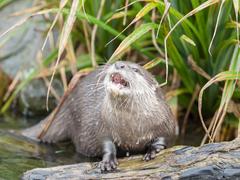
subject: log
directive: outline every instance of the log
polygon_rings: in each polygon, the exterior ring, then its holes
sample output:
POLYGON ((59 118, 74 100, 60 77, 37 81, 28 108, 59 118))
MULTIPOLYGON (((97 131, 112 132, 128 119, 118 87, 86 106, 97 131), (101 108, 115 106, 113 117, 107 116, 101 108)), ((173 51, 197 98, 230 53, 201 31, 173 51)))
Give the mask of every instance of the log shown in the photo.
POLYGON ((240 139, 237 139, 230 142, 214 143, 205 145, 200 147, 182 146, 177 146, 161 151, 154 160, 145 163, 140 155, 119 159, 119 165, 116 171, 109 173, 101 173, 97 162, 93 163, 82 163, 71 165, 67 165, 48 168, 38 168, 25 172, 22 177, 23 180, 31 180, 36 179, 40 180, 51 179, 69 179, 73 180, 86 179, 155 179, 226 179, 240 179, 240 139))

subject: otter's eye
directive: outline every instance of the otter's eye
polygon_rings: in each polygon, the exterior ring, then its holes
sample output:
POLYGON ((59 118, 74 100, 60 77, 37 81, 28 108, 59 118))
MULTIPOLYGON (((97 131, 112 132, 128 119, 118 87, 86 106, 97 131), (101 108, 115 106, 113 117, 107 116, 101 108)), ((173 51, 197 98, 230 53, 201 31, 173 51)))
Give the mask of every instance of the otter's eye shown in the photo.
POLYGON ((139 69, 133 67, 132 70, 135 72, 139 72, 139 69))

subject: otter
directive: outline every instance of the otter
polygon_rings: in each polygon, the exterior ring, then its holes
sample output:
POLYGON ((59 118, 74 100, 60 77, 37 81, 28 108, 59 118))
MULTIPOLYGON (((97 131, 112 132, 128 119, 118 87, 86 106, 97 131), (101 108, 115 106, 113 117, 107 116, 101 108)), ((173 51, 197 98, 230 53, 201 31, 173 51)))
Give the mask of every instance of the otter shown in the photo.
MULTIPOLYGON (((68 139, 71 139, 75 146, 77 152, 90 157, 102 157, 100 164, 101 171, 111 171, 117 168, 117 155, 118 151, 138 153, 147 152, 143 159, 147 161, 153 159, 158 152, 165 148, 170 146, 175 138, 177 126, 171 111, 165 100, 161 89, 153 76, 138 64, 126 61, 118 61, 113 64, 107 64, 90 73, 81 80, 67 97, 48 130, 41 139, 42 142, 50 143, 54 143, 68 139)), ((52 114, 38 124, 23 131, 23 135, 36 140, 52 114)))

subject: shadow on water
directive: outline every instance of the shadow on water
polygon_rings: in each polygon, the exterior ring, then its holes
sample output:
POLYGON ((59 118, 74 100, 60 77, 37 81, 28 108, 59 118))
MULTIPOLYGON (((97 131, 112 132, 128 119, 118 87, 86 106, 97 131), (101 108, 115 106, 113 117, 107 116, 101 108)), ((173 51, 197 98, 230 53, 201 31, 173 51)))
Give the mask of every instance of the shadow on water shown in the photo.
POLYGON ((19 117, 15 117, 12 115, 5 115, 4 117, 0 117, 0 175, 0 179, 4 179, 8 180, 19 179, 25 171, 35 168, 56 166, 57 165, 63 165, 76 163, 81 162, 87 162, 97 160, 88 158, 76 153, 72 144, 68 142, 64 142, 56 145, 52 145, 40 143, 35 142, 24 137, 18 134, 18 130, 28 127, 37 122, 39 118, 30 120, 19 117))

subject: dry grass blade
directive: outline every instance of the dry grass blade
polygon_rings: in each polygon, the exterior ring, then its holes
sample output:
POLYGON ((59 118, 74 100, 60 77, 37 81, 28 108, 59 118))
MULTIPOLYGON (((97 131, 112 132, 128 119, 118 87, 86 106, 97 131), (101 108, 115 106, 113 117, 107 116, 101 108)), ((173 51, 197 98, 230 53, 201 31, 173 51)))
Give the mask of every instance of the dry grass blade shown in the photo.
POLYGON ((150 61, 142 67, 147 70, 152 68, 156 66, 158 64, 164 60, 161 58, 156 58, 150 61))
POLYGON ((86 43, 88 53, 89 52, 90 54, 91 50, 91 46, 89 38, 89 33, 90 29, 89 25, 85 20, 81 20, 81 21, 83 25, 83 31, 86 43))
POLYGON ((108 23, 113 20, 116 19, 121 18, 125 16, 125 11, 122 11, 115 13, 105 22, 108 23))
POLYGON ((56 16, 55 17, 53 23, 52 23, 50 28, 48 32, 42 47, 42 51, 43 50, 49 37, 51 32, 52 32, 52 30, 55 25, 61 14, 61 10, 64 8, 68 1, 69 0, 61 0, 59 7, 59 9, 56 16))
POLYGON ((221 3, 217 18, 216 25, 215 26, 213 35, 208 49, 209 54, 212 55, 211 53, 211 49, 214 39, 216 35, 217 29, 219 23, 220 15, 222 11, 223 4, 225 3, 225 0, 222 0, 221 3))
POLYGON ((201 122, 206 133, 210 140, 211 141, 213 142, 213 138, 210 134, 209 129, 208 130, 204 122, 201 110, 202 108, 202 101, 203 93, 205 90, 206 89, 214 83, 221 81, 227 80, 231 80, 240 79, 240 75, 236 72, 226 71, 218 74, 205 84, 202 88, 199 94, 198 103, 198 109, 201 122))
POLYGON ((116 36, 105 45, 106 46, 108 45, 116 39, 124 32, 133 24, 137 22, 138 21, 150 11, 155 8, 158 4, 154 2, 150 2, 152 3, 149 3, 142 8, 137 14, 130 24, 125 28, 116 36))
MULTIPOLYGON (((95 44, 96 34, 98 26, 95 24, 92 31, 91 40, 91 54, 92 66, 95 67, 97 66, 95 51, 95 44)), ((101 0, 101 2, 97 16, 98 21, 99 20, 101 16, 104 6, 105 2, 105 0, 101 0)))
POLYGON ((188 36, 184 35, 183 35, 179 38, 182 40, 194 46, 196 46, 195 42, 190 38, 188 36))
MULTIPOLYGON (((45 68, 41 62, 42 62, 43 56, 41 50, 39 53, 38 51, 37 57, 36 59, 41 70, 45 70, 44 69, 47 71, 49 70, 45 68)), ((55 91, 54 87, 50 87, 52 88, 50 90, 52 94, 58 102, 60 101, 60 97, 56 90, 55 91)), ((46 87, 50 86, 49 85, 49 79, 48 81, 47 76, 42 76, 42 78, 44 82, 46 87)))
POLYGON ((192 71, 193 70, 202 76, 209 80, 212 78, 200 67, 199 67, 193 59, 192 56, 189 56, 188 59, 188 63, 191 67, 192 71))
POLYGON ((5 102, 9 97, 15 88, 18 83, 20 79, 21 74, 19 73, 21 72, 18 72, 9 86, 8 89, 3 98, 3 102, 5 102))
POLYGON ((48 87, 46 103, 47 111, 48 109, 48 104, 50 89, 50 87, 52 83, 54 76, 56 72, 56 67, 57 67, 60 60, 61 55, 63 52, 66 46, 68 39, 68 38, 70 34, 74 23, 76 18, 77 8, 78 8, 79 0, 73 0, 70 12, 66 22, 65 22, 62 33, 61 33, 59 45, 58 56, 53 73, 50 80, 50 86, 48 87))
POLYGON ((126 25, 127 15, 128 8, 129 0, 125 0, 125 5, 124 12, 123 25, 125 26, 126 25))
POLYGON ((169 0, 164 0, 165 7, 164 12, 161 18, 158 28, 156 38, 158 37, 162 23, 164 19, 167 15, 170 7, 171 5, 172 4, 167 1, 169 0))
POLYGON ((29 8, 27 8, 23 10, 16 12, 10 15, 11 16, 20 16, 26 14, 31 14, 36 12, 46 7, 46 5, 44 4, 43 4, 29 8))
MULTIPOLYGON (((234 79, 231 81, 226 81, 224 86, 223 93, 221 99, 221 101, 216 118, 214 119, 214 123, 212 131, 212 136, 214 140, 216 136, 220 129, 224 119, 225 115, 227 111, 228 105, 230 101, 232 96, 235 89, 236 83, 238 81, 234 81, 234 79)), ((240 63, 239 58, 240 60, 240 53, 239 48, 237 45, 233 54, 233 58, 231 61, 230 67, 229 69, 237 72, 235 80, 239 79, 240 63)))
POLYGON ((60 74, 64 89, 64 93, 67 89, 67 79, 66 74, 65 67, 61 67, 63 68, 60 68, 60 74))
POLYGON ((198 83, 196 86, 190 102, 188 106, 187 111, 184 117, 183 122, 181 133, 182 136, 185 135, 187 125, 188 121, 188 118, 192 108, 195 100, 196 100, 200 90, 200 87, 198 83))
POLYGON ((85 0, 81 0, 81 6, 83 10, 85 16, 88 22, 89 21, 90 21, 87 15, 85 8, 85 0))
POLYGON ((125 5, 125 6, 120 8, 115 11, 117 12, 122 10, 126 10, 124 9, 127 8, 135 3, 139 2, 140 1, 142 0, 137 0, 135 1, 134 1, 129 4, 125 5))
MULTIPOLYGON (((213 127, 214 122, 213 119, 215 119, 215 118, 217 114, 217 112, 215 112, 214 117, 212 119, 208 128, 208 130, 210 133, 213 127)), ((201 142, 200 146, 204 145, 206 143, 208 136, 209 135, 205 134, 204 137, 201 142)))
MULTIPOLYGON (((238 16, 239 4, 239 0, 233 0, 234 7, 235 13, 237 24, 239 24, 238 21, 238 16)), ((238 44, 240 47, 239 36, 239 26, 236 25, 237 35, 238 44)))
POLYGON ((227 110, 228 113, 232 113, 236 116, 234 117, 240 117, 240 103, 237 103, 232 100, 230 100, 229 103, 227 110))
POLYGON ((155 24, 151 23, 146 23, 148 24, 143 24, 137 28, 128 36, 124 39, 115 51, 110 58, 108 62, 110 63, 111 62, 119 57, 122 53, 123 52, 135 41, 141 37, 147 32, 155 28, 156 27, 155 24))
POLYGON ((52 9, 48 9, 46 10, 40 11, 36 13, 29 15, 26 17, 25 17, 17 22, 12 26, 9 28, 4 32, 0 35, 0 39, 1 38, 18 27, 22 25, 29 19, 35 16, 40 15, 46 14, 52 11, 52 9))
POLYGON ((0 35, 0 39, 1 38, 7 34, 12 31, 16 28, 20 26, 26 22, 30 17, 31 19, 31 16, 28 16, 24 18, 19 21, 4 32, 0 35))
POLYGON ((67 58, 70 64, 71 73, 73 74, 77 73, 77 59, 76 55, 74 51, 74 47, 72 46, 74 46, 72 41, 70 38, 69 42, 66 47, 67 54, 68 58, 67 58))
POLYGON ((138 2, 151 2, 158 3, 161 1, 157 0, 136 0, 128 4, 123 7, 120 8, 115 11, 117 12, 123 10, 127 7, 127 8, 132 5, 138 2))
POLYGON ((227 111, 228 105, 233 93, 235 86, 233 87, 228 85, 228 80, 225 84, 223 92, 225 92, 227 93, 223 93, 220 106, 217 112, 217 115, 215 119, 213 119, 214 123, 212 130, 212 131, 211 135, 213 140, 217 137, 216 136, 220 129, 222 124, 227 111))
MULTIPOLYGON (((59 95, 56 90, 55 90, 52 86, 50 90, 52 94, 55 98, 56 98, 58 102, 60 102, 60 98, 61 99, 59 95)), ((49 87, 49 80, 45 77, 43 77, 43 81, 44 81, 46 87, 49 87)))
POLYGON ((181 24, 184 20, 191 16, 208 7, 219 2, 219 0, 209 0, 203 3, 199 6, 191 11, 179 20, 171 29, 164 39, 165 58, 166 64, 166 77, 165 82, 160 86, 166 85, 168 80, 168 64, 167 47, 167 41, 172 32, 174 31, 177 26, 181 24))
MULTIPOLYGON (((152 33, 152 41, 154 46, 158 52, 163 58, 164 56, 164 54, 158 45, 156 39, 155 31, 153 28, 152 33)), ((155 22, 156 16, 155 9, 153 9, 152 14, 152 22, 155 22)))

